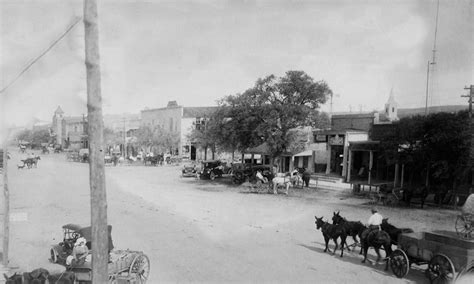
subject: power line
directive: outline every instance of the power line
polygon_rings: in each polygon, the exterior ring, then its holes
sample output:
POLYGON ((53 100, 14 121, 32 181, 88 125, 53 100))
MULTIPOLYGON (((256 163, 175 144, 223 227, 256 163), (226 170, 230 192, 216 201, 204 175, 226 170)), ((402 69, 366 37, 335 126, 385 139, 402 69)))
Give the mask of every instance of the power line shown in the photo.
POLYGON ((33 65, 47 53, 60 41, 73 29, 75 25, 79 23, 82 19, 82 17, 79 17, 73 24, 69 26, 65 32, 56 40, 42 53, 30 62, 12 81, 3 88, 0 90, 0 94, 2 94, 12 85, 33 65))

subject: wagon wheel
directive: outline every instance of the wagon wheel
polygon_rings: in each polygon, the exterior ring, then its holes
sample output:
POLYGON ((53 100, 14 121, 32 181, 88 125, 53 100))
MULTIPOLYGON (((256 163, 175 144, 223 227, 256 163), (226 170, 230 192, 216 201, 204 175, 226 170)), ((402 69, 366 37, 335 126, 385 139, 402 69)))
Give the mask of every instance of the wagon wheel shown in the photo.
POLYGON ((467 281, 472 281, 472 279, 474 279, 474 264, 472 264, 473 266, 469 267, 467 266, 462 269, 460 273, 459 272, 457 276, 455 282, 466 283, 471 283, 467 281))
POLYGON ((390 259, 390 265, 393 272, 398 278, 402 278, 408 274, 410 265, 408 257, 404 251, 400 249, 396 249, 392 254, 391 258, 390 259))
POLYGON ((211 180, 215 180, 216 176, 217 175, 213 172, 210 173, 210 178, 211 180))
POLYGON ((455 272, 454 266, 452 262, 446 255, 442 254, 437 254, 432 257, 428 264, 428 267, 426 271, 426 275, 429 279, 431 283, 453 283, 455 272))
POLYGON ((130 266, 129 274, 131 275, 135 275, 138 284, 139 283, 146 283, 150 270, 150 263, 148 258, 146 255, 140 254, 135 257, 130 266))
POLYGON ((472 237, 472 233, 473 229, 471 220, 470 219, 464 216, 460 215, 457 218, 455 225, 455 228, 458 235, 459 236, 463 238, 468 239, 472 237))

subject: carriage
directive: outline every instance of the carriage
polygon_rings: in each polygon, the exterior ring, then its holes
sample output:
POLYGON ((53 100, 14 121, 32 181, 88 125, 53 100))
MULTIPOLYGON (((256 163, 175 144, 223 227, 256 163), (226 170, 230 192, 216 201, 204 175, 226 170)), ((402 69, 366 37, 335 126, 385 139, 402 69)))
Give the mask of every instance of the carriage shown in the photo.
MULTIPOLYGON (((146 283, 150 269, 150 263, 148 258, 142 251, 122 250, 114 250, 114 247, 111 235, 112 226, 108 225, 109 239, 109 261, 108 265, 109 283, 146 283)), ((77 283, 92 283, 92 268, 90 258, 86 257, 84 261, 78 262, 74 262, 70 265, 66 264, 66 260, 72 253, 74 245, 78 238, 82 237, 91 241, 91 227, 85 227, 75 224, 67 224, 63 226, 63 241, 53 246, 50 250, 51 257, 49 261, 65 266, 68 271, 74 272, 75 278, 77 283)), ((86 245, 90 250, 91 246, 91 242, 87 240, 86 245)))
POLYGON ((461 238, 453 232, 441 231, 425 232, 401 233, 398 239, 398 247, 392 254, 390 258, 390 266, 393 272, 397 277, 401 278, 407 275, 412 264, 421 265, 427 264, 427 268, 424 273, 431 283, 451 283, 469 277, 474 277, 474 240, 469 240, 461 238))

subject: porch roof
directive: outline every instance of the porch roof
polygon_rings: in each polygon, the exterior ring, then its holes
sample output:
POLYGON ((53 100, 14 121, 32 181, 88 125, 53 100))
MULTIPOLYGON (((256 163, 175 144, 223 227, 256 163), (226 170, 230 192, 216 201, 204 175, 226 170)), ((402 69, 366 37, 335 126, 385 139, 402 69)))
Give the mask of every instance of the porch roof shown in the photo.
POLYGON ((377 151, 379 148, 380 141, 352 141, 354 142, 349 142, 349 149, 353 151, 377 151))
POLYGON ((313 150, 307 150, 302 152, 301 152, 294 155, 295 156, 312 156, 313 152, 313 150))

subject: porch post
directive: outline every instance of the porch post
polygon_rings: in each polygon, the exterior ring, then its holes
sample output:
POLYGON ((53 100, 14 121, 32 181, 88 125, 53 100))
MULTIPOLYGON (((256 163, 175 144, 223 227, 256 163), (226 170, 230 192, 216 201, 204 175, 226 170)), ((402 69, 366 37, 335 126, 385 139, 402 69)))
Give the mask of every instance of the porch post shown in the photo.
POLYGON ((347 177, 347 182, 350 182, 351 178, 352 159, 352 151, 353 150, 349 149, 348 156, 348 160, 347 177))
POLYGON ((371 184, 371 179, 373 163, 373 152, 371 149, 369 152, 369 161, 368 178, 368 183, 370 187, 371 184))
POLYGON ((405 166, 406 165, 402 164, 401 173, 401 178, 400 187, 403 187, 404 185, 404 170, 405 166))
POLYGON ((332 152, 331 150, 331 146, 328 142, 327 160, 326 174, 330 174, 331 162, 331 156, 332 152))
POLYGON ((398 178, 399 174, 399 166, 398 161, 395 165, 394 181, 394 187, 396 187, 397 186, 399 182, 398 178))

